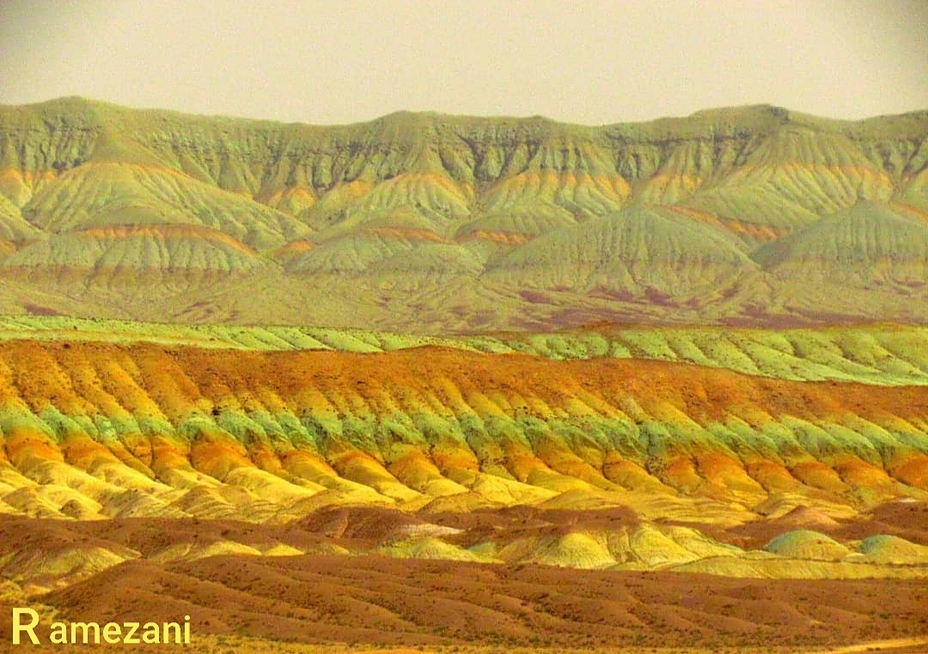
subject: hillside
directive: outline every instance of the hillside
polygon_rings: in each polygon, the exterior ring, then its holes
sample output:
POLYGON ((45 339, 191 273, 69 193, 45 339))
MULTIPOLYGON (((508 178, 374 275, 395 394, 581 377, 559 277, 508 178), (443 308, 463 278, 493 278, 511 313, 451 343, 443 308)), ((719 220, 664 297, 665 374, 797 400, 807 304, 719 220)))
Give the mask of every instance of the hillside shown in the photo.
POLYGON ((802 382, 659 360, 609 358, 554 360, 523 354, 493 354, 429 346, 377 353, 234 350, 140 343, 13 341, 0 342, 0 497, 2 510, 47 517, 236 516, 260 522, 299 518, 313 508, 329 504, 376 504, 400 508, 462 511, 541 502, 572 508, 608 504, 632 506, 648 515, 680 518, 700 514, 692 503, 704 497, 718 503, 718 515, 745 521, 762 503, 796 496, 857 509, 902 496, 925 499, 928 488, 928 445, 925 441, 928 387, 871 385, 840 381, 802 382))
POLYGON ((225 324, 171 324, 40 316, 4 316, 0 318, 0 341, 92 342, 118 344, 145 343, 213 349, 271 351, 323 350, 362 353, 373 353, 431 346, 492 354, 519 353, 536 355, 554 360, 611 358, 642 359, 695 364, 753 375, 798 381, 849 381, 881 385, 928 385, 928 327, 877 324, 771 330, 743 327, 641 327, 603 324, 548 333, 499 333, 495 334, 436 336, 302 326, 245 326, 225 324))
POLYGON ((515 330, 542 331, 605 320, 630 322, 795 325, 882 320, 923 323, 928 319, 928 112, 851 122, 831 121, 768 106, 721 109, 647 123, 581 127, 539 118, 479 118, 399 112, 364 124, 324 127, 128 109, 73 97, 35 105, 0 108, 0 310, 8 314, 56 314, 143 320, 302 325, 433 333, 515 330))

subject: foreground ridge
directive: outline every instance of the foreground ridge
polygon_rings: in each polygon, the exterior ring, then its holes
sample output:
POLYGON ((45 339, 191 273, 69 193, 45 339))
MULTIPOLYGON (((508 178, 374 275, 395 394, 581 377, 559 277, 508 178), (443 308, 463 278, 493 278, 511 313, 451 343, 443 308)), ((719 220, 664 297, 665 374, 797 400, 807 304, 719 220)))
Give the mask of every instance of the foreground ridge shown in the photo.
POLYGON ((808 494, 852 507, 906 495, 920 497, 928 488, 928 388, 916 386, 878 386, 834 382, 796 382, 660 361, 609 359, 557 361, 519 354, 495 355, 432 347, 382 353, 229 351, 138 343, 129 345, 13 341, 0 344, 3 457, 7 503, 29 514, 93 516, 207 514, 221 506, 256 520, 299 516, 308 508, 331 502, 385 503, 405 507, 473 508, 539 502, 567 494, 624 501, 625 494, 707 496, 748 508, 785 493, 808 494), (200 496, 221 482, 249 490, 235 499, 200 496), (183 499, 175 489, 190 489, 183 499))

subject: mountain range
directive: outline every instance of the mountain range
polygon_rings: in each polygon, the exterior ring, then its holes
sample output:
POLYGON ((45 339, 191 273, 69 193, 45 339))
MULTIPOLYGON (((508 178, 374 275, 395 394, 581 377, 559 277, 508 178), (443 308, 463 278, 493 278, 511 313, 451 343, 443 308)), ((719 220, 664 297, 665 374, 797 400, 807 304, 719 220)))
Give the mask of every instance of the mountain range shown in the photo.
POLYGON ((306 325, 428 333, 549 330, 598 322, 800 325, 882 320, 923 323, 928 319, 928 111, 849 122, 823 119, 768 105, 721 109, 650 122, 583 127, 540 118, 478 118, 402 112, 357 125, 315 126, 129 109, 78 98, 0 109, 0 308, 5 312, 165 321, 306 325))

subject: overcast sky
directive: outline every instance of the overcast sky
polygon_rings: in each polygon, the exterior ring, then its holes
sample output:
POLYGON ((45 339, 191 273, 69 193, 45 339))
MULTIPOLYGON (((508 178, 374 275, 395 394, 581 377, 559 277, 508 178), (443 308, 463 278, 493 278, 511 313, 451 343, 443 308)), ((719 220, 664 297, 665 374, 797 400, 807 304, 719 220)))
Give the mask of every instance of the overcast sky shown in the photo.
POLYGON ((0 104, 22 104, 75 94, 125 105, 324 124, 362 121, 403 109, 477 115, 543 115, 559 120, 592 125, 685 115, 709 107, 765 103, 834 118, 856 118, 928 108, 928 0, 667 0, 447 0, 334 0, 297 2, 218 0, 0 0, 0 104))

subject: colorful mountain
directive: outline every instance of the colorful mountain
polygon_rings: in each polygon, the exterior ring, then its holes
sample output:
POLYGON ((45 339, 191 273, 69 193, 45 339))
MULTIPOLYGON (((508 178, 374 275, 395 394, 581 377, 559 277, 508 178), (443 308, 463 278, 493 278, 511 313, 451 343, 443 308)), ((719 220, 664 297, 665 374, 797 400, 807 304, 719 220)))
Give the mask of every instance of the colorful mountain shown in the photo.
MULTIPOLYGON (((458 651, 710 652, 923 651, 928 600, 928 111, 847 123, 761 106, 704 111, 686 118, 586 127, 533 118, 478 118, 402 112, 361 124, 323 127, 129 109, 78 98, 0 109, 0 609, 35 605, 43 622, 192 618, 199 651, 373 652, 372 646, 458 651)), ((10 637, 10 621, 0 619, 0 641, 10 637)))
POLYGON ((874 319, 925 323, 928 230, 928 114, 923 112, 851 122, 827 120, 767 105, 706 111, 684 118, 591 127, 562 124, 540 118, 480 118, 402 112, 361 124, 322 127, 127 109, 76 97, 36 105, 0 108, 0 306, 8 313, 39 313, 161 321, 307 325, 427 333, 500 330, 545 330, 606 320, 654 324, 687 323, 782 325, 843 323, 874 319))

